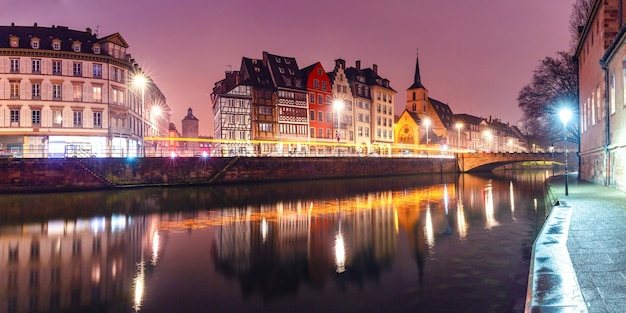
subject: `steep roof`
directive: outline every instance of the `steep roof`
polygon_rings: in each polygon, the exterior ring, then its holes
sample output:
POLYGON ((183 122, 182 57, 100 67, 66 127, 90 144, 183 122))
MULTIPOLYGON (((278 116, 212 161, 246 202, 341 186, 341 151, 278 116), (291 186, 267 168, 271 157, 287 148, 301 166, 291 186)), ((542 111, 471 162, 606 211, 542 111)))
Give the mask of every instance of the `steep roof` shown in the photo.
POLYGON ((421 78, 419 64, 419 56, 417 56, 416 59, 416 64, 414 77, 414 81, 412 85, 408 88, 408 90, 413 89, 417 89, 421 88, 422 89, 426 89, 421 82, 421 78))
POLYGON ((254 88, 267 89, 275 91, 277 89, 274 85, 268 68, 264 65, 262 60, 256 59, 252 59, 243 57, 242 60, 241 71, 240 69, 242 84, 248 84, 254 88))
POLYGON ((263 52, 263 62, 268 68, 275 85, 278 88, 282 88, 306 90, 306 85, 304 84, 302 76, 299 69, 295 58, 270 54, 266 52, 263 52))
POLYGON ((478 125, 482 123, 485 119, 471 115, 462 113, 464 114, 455 114, 454 119, 458 121, 462 121, 467 124, 474 125, 478 125))
POLYGON ((429 100, 433 108, 446 129, 453 127, 454 119, 454 115, 452 111, 448 105, 441 102, 435 99, 431 98, 429 98, 429 100))

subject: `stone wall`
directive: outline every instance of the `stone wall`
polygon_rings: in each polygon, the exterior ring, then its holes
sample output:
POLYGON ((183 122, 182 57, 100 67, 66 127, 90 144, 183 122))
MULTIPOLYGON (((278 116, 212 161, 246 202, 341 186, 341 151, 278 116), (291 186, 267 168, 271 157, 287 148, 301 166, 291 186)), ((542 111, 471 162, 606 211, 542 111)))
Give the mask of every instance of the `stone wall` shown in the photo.
POLYGON ((368 158, 354 157, 336 158, 248 157, 235 158, 148 158, 126 159, 122 158, 64 159, 17 159, 0 161, 0 192, 8 193, 19 192, 47 192, 120 188, 125 187, 160 186, 176 186, 198 184, 214 184, 335 178, 383 176, 459 172, 455 159, 423 158, 368 158))

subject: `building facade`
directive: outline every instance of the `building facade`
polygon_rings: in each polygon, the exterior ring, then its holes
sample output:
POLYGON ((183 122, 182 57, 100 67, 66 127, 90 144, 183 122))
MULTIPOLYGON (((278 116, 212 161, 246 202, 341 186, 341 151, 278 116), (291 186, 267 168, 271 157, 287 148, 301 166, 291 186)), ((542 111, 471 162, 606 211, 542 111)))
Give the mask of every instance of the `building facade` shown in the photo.
POLYGON ((625 170, 626 144, 626 108, 626 49, 623 45, 626 41, 626 13, 623 0, 608 0, 604 1, 594 1, 591 13, 585 25, 581 28, 580 39, 574 56, 578 63, 579 85, 579 101, 578 105, 580 145, 579 155, 580 159, 579 175, 581 179, 626 190, 625 170))
POLYGON ((310 66, 306 67, 301 70, 308 93, 309 123, 309 145, 308 147, 310 155, 329 155, 332 153, 335 134, 338 130, 334 127, 333 120, 334 110, 330 79, 320 62, 318 62, 310 66))
POLYGON ((145 152, 144 138, 154 133, 167 133, 169 110, 165 98, 153 81, 146 76, 126 51, 129 46, 119 33, 99 38, 89 29, 79 31, 60 26, 45 27, 33 26, 0 26, 0 58, 0 146, 1 152, 20 157, 106 157, 139 156, 145 152), (133 78, 141 74, 146 78, 141 87, 133 86, 133 78))

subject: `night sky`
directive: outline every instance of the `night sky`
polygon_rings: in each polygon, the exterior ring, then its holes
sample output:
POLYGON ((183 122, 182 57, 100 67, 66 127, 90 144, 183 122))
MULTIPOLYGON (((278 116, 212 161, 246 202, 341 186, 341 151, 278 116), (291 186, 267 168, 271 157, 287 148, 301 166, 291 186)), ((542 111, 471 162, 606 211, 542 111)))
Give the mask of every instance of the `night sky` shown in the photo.
POLYGON ((301 69, 320 60, 326 71, 331 71, 337 58, 343 58, 349 68, 361 59, 362 69, 378 64, 378 73, 389 80, 396 92, 396 116, 404 110, 406 89, 412 84, 417 48, 419 52, 422 82, 429 91, 429 96, 449 105, 454 113, 465 113, 483 117, 491 116, 513 124, 523 116, 517 105, 518 91, 531 80, 532 72, 542 59, 569 48, 568 20, 574 0, 380 0, 322 0, 305 2, 301 0, 38 0, 2 0, 4 9, 0 11, 0 24, 26 26, 36 23, 42 27, 61 25, 77 30, 98 30, 99 38, 119 32, 129 44, 129 53, 157 83, 172 110, 171 120, 181 131, 181 121, 190 106, 200 121, 200 135, 213 135, 213 128, 210 95, 214 83, 224 78, 224 71, 239 69, 242 56, 262 59, 262 51, 296 58, 301 69))

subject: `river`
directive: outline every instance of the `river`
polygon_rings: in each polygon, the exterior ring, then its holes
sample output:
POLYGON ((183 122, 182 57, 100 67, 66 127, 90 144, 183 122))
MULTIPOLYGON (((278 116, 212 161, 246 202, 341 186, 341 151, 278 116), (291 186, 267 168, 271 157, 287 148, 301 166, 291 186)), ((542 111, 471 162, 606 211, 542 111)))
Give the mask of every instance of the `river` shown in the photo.
POLYGON ((522 312, 524 307, 532 244, 545 219, 543 184, 547 171, 503 171, 484 175, 433 175, 179 188, 151 188, 93 192, 0 196, 0 312, 477 312, 522 312))

